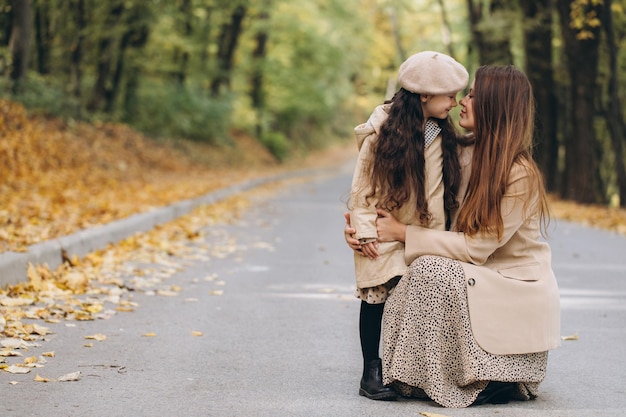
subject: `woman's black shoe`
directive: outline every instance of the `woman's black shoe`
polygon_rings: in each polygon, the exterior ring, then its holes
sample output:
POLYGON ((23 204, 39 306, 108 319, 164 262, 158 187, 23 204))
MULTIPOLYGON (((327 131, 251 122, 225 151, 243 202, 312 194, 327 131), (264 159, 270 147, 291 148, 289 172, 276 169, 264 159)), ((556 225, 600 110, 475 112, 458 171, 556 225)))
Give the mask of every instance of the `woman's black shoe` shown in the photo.
POLYGON ((494 381, 490 381, 485 389, 480 393, 472 404, 473 405, 480 405, 489 403, 494 404, 505 404, 509 402, 512 394, 516 387, 516 383, 509 383, 494 381))
POLYGON ((397 398, 398 394, 392 388, 384 386, 382 382, 382 368, 381 359, 376 359, 368 362, 365 366, 364 372, 360 384, 359 394, 373 400, 393 400, 397 398))

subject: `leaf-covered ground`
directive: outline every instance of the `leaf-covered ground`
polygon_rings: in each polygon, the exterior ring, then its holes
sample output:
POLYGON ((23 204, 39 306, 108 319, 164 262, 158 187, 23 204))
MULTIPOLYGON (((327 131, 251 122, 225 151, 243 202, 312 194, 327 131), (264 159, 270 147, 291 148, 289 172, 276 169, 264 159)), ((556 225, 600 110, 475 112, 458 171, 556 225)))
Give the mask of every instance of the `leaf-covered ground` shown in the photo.
POLYGON ((67 123, 58 120, 28 116, 22 106, 0 99, 0 229, 0 253, 7 251, 23 251, 32 244, 72 233, 80 229, 126 217, 132 214, 177 201, 202 195, 213 190, 256 176, 287 168, 279 166, 268 152, 252 139, 244 135, 235 135, 235 146, 216 147, 179 141, 175 143, 155 142, 125 126, 106 124, 67 123))
MULTIPOLYGON (((63 122, 38 116, 28 116, 21 106, 0 99, 0 252, 25 250, 34 243, 72 233, 80 229, 109 222, 154 207, 197 196, 253 177, 291 169, 344 163, 357 154, 352 142, 281 166, 258 144, 244 135, 236 135, 234 147, 214 148, 197 144, 155 142, 124 126, 103 124, 95 125, 63 122)), ((203 262, 211 258, 224 258, 245 251, 246 244, 272 250, 267 242, 237 243, 228 236, 210 236, 214 231, 212 224, 236 221, 249 202, 245 194, 205 207, 146 233, 138 234, 80 259, 71 259, 54 271, 43 265, 29 265, 27 281, 8 288, 0 288, 0 372, 15 375, 9 383, 34 382, 78 381, 81 373, 73 369, 61 376, 48 376, 42 369, 56 354, 45 349, 45 342, 56 327, 78 321, 105 319, 140 308, 133 294, 141 293, 174 298, 181 290, 167 280, 191 262, 203 262), (29 374, 35 369, 36 376, 19 379, 19 374, 29 374)), ((626 211, 594 206, 583 206, 561 201, 552 201, 552 213, 557 217, 626 234, 626 211)), ((214 283, 211 295, 220 296, 223 292, 221 278, 210 274, 197 278, 214 283)), ((89 349, 95 343, 106 343, 106 334, 86 334, 84 347, 89 349)), ((247 194, 271 191, 273 184, 247 194)), ((201 333, 190 328, 190 337, 202 337, 201 333)), ((158 337, 147 330, 141 337, 158 337)))

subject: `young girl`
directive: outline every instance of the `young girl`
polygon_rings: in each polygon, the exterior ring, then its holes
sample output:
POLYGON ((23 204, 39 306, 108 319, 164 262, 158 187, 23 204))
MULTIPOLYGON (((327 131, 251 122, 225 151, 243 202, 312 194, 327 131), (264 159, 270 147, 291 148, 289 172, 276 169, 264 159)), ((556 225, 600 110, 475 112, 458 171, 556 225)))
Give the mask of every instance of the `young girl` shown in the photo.
POLYGON ((400 67, 398 77, 400 88, 392 100, 376 108, 366 123, 355 127, 355 133, 360 151, 353 178, 350 201, 351 222, 357 231, 356 237, 361 243, 362 256, 355 254, 355 270, 357 286, 357 297, 362 300, 359 326, 364 365, 359 394, 371 399, 380 400, 394 399, 397 394, 392 389, 383 386, 379 350, 383 309, 388 293, 407 269, 402 242, 377 243, 376 221, 378 208, 387 210, 404 223, 445 230, 447 222, 446 211, 457 207, 456 192, 459 182, 459 167, 456 132, 448 116, 449 111, 457 105, 456 94, 466 87, 469 77, 465 68, 452 58, 442 53, 427 51, 410 56, 400 67))

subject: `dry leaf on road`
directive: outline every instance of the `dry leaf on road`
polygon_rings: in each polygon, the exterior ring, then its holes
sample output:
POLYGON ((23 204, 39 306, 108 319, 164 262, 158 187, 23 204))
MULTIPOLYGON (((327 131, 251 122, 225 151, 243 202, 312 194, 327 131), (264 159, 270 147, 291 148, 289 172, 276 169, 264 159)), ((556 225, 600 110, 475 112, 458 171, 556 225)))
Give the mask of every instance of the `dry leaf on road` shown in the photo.
POLYGON ((37 374, 35 378, 34 379, 35 382, 42 382, 46 383, 52 381, 48 378, 42 377, 41 376, 37 374))
POLYGON ((76 372, 66 374, 58 378, 57 381, 61 382, 78 381, 80 378, 81 373, 80 371, 76 371, 76 372))
POLYGON ((31 372, 30 368, 18 365, 12 365, 5 368, 5 372, 6 371, 13 374, 25 374, 31 372))
POLYGON ((107 339, 106 335, 99 333, 97 334, 85 336, 85 339, 90 339, 98 341, 103 341, 107 339))

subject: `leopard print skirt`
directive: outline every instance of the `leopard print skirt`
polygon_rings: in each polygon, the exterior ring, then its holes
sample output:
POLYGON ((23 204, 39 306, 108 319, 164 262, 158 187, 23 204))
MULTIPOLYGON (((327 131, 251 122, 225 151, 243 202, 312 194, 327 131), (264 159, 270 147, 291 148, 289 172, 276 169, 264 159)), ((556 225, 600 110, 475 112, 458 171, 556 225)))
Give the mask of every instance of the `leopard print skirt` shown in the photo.
POLYGON ((514 400, 528 400, 537 397, 539 384, 545 377, 548 352, 526 354, 496 355, 484 351, 473 338, 469 318, 464 270, 458 261, 436 256, 423 256, 413 262, 386 301, 383 320, 383 383, 391 385, 403 396, 430 399, 445 407, 465 407, 470 406, 489 381, 518 382, 514 400))

